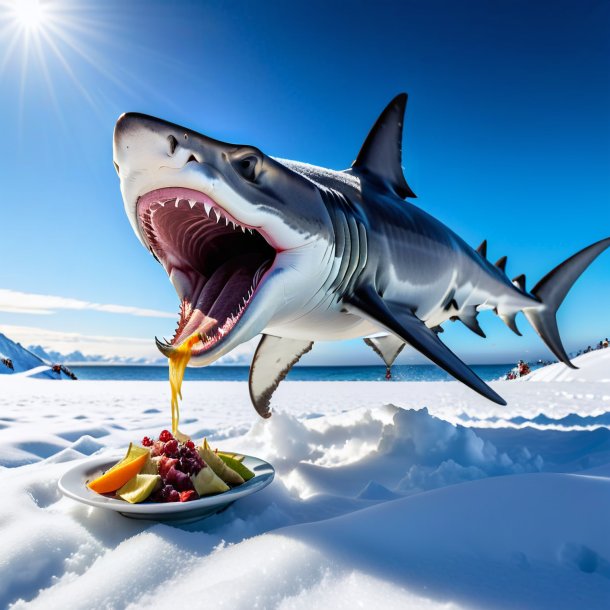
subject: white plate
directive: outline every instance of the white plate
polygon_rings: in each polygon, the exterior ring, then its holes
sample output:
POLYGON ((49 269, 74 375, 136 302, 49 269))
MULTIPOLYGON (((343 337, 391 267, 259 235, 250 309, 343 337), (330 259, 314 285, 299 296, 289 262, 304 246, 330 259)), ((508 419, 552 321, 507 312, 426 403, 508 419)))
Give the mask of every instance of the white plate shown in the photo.
POLYGON ((95 457, 75 465, 62 476, 58 483, 60 491, 65 495, 75 500, 92 506, 116 511, 127 517, 160 521, 192 521, 210 516, 223 510, 238 499, 263 489, 273 480, 275 472, 273 466, 257 457, 244 456, 243 464, 255 473, 255 477, 241 485, 223 493, 186 502, 161 503, 155 502, 146 502, 135 504, 97 494, 86 486, 87 482, 99 476, 106 470, 119 461, 125 454, 116 456, 108 455, 95 457))

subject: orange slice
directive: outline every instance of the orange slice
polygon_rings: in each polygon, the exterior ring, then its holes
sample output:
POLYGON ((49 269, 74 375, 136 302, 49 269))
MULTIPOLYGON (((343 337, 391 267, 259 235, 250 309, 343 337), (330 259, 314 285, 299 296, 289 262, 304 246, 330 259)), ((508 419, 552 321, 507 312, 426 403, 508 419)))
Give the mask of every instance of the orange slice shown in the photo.
POLYGON ((109 493, 117 490, 127 483, 131 479, 137 475, 143 467, 149 454, 147 450, 146 454, 141 455, 132 460, 120 463, 87 485, 90 489, 100 494, 109 493))

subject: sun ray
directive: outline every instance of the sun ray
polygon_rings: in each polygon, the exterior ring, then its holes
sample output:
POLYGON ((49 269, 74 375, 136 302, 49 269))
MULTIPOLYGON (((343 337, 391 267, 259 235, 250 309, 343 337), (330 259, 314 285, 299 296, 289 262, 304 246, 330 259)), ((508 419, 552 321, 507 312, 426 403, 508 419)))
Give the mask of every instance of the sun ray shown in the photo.
MULTIPOLYGON (((19 33, 13 32, 12 37, 6 49, 3 53, 2 60, 0 64, 0 74, 1 76, 8 65, 20 41, 19 33)), ((0 38, 3 36, 0 32, 0 38)), ((8 30, 10 28, 4 28, 8 30)))
POLYGON ((129 87, 125 84, 124 79, 117 78, 112 72, 104 67, 102 58, 94 56, 94 54, 86 50, 83 45, 80 45, 72 39, 68 32, 53 28, 54 32, 58 38, 75 52, 83 59, 109 80, 120 88, 125 91, 130 91, 129 87))
POLYGON ((18 100, 19 98, 18 113, 18 126, 21 139, 23 124, 24 102, 28 75, 28 60, 30 52, 30 37, 26 35, 24 42, 21 65, 18 100))
POLYGON ((94 100, 88 91, 84 87, 74 72, 72 68, 52 38, 44 31, 41 33, 50 49, 51 49, 76 87, 93 109, 99 110, 94 100))
POLYGON ((113 10, 101 3, 80 4, 78 0, 0 0, 0 75, 3 92, 12 91, 18 107, 16 111, 21 136, 23 122, 33 107, 28 101, 33 87, 39 82, 40 90, 36 92, 46 97, 61 125, 65 129, 65 118, 62 114, 62 100, 67 91, 58 88, 63 75, 80 98, 101 118, 114 103, 112 98, 134 95, 135 90, 148 98, 157 99, 171 107, 179 108, 176 100, 153 87, 137 74, 132 73, 124 63, 110 63, 109 56, 115 54, 119 44, 125 57, 143 54, 151 61, 168 62, 166 58, 153 46, 147 48, 126 37, 124 24, 113 10))
POLYGON ((62 128, 62 130, 67 131, 67 127, 54 89, 50 73, 48 67, 45 55, 43 51, 42 43, 40 37, 34 37, 34 47, 49 96, 51 100, 53 108, 62 128))

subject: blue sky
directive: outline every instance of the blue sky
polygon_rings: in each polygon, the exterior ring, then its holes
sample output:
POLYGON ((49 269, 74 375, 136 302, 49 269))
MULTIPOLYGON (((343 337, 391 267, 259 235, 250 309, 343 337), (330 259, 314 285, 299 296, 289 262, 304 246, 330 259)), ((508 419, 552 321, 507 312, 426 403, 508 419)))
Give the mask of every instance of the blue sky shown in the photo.
MULTIPOLYGON (((584 246, 610 234, 610 2, 433 1, 407 2, 172 2, 48 0, 38 29, 25 29, 15 18, 15 2, 0 2, 0 102, 2 201, 0 208, 0 330, 29 344, 32 335, 51 347, 75 346, 89 352, 153 354, 152 336, 171 334, 178 299, 163 270, 138 243, 126 219, 112 162, 112 131, 115 120, 124 111, 138 111, 162 117, 224 140, 255 145, 269 154, 339 169, 349 166, 378 113, 398 91, 409 92, 403 160, 408 181, 419 197, 416 202, 475 246, 487 237, 491 259, 508 254, 508 274, 526 273, 529 287, 554 266, 584 246), (33 299, 32 295, 51 295, 55 300, 33 299), (115 337, 130 338, 124 346, 115 337)), ((610 254, 605 253, 578 282, 559 311, 559 325, 568 351, 610 334, 610 254)), ((549 353, 521 316, 518 322, 525 337, 516 337, 490 312, 479 316, 489 338, 485 340, 450 322, 443 340, 468 362, 504 362, 520 357, 549 357, 549 353)), ((319 344, 304 364, 377 363, 374 355, 358 342, 319 344)), ((400 361, 418 361, 410 351, 400 361)))

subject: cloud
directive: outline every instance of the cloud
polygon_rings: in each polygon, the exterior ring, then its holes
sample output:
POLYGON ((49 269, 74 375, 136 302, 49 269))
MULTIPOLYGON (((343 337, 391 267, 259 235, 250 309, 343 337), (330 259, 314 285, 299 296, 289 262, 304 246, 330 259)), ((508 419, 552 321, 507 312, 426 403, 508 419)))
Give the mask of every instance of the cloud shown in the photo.
POLYGON ((8 289, 0 289, 0 312, 40 315, 49 315, 55 313, 59 310, 88 310, 143 317, 170 318, 176 319, 176 314, 150 309, 120 305, 94 303, 78 299, 21 292, 8 289))
MULTIPOLYGON (((156 361, 163 358, 157 349, 152 338, 123 337, 117 336, 89 335, 73 332, 58 331, 35 327, 0 324, 0 331, 11 339, 20 343, 25 346, 40 345, 44 348, 66 354, 78 351, 87 356, 102 356, 106 358, 119 359, 124 358, 145 359, 149 361, 156 361)), ((230 353, 217 361, 218 364, 250 364, 259 338, 255 338, 234 348, 230 353)))
POLYGON ((46 349, 50 349, 62 353, 67 354, 77 350, 86 355, 100 355, 106 357, 146 358, 155 359, 159 358, 160 354, 156 348, 152 338, 141 338, 97 335, 89 335, 73 332, 58 331, 29 326, 9 325, 0 324, 0 331, 13 340, 19 342, 24 346, 41 345, 46 349))

